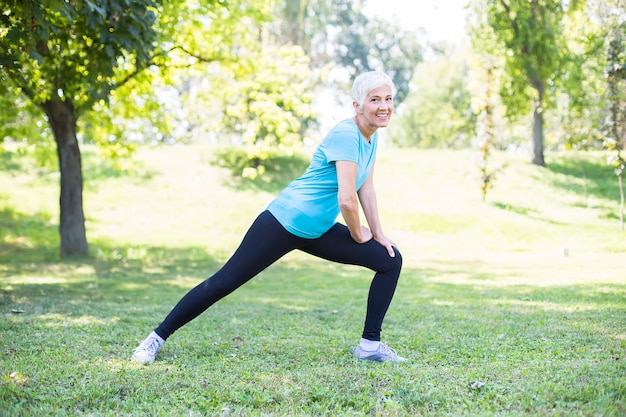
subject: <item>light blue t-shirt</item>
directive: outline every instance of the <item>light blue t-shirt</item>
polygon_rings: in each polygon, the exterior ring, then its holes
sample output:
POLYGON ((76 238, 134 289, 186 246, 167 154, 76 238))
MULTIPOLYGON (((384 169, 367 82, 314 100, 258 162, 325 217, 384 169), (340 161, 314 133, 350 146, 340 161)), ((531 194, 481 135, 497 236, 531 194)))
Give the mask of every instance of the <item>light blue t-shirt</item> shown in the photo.
POLYGON ((310 164, 304 174, 292 182, 269 204, 267 208, 281 224, 291 233, 297 236, 311 239, 320 237, 334 225, 340 212, 338 201, 338 182, 335 161, 350 161, 358 163, 356 183, 356 191, 358 191, 370 174, 376 155, 378 133, 374 132, 369 143, 361 134, 355 122, 351 119, 346 119, 335 126, 323 140, 314 153, 310 164))

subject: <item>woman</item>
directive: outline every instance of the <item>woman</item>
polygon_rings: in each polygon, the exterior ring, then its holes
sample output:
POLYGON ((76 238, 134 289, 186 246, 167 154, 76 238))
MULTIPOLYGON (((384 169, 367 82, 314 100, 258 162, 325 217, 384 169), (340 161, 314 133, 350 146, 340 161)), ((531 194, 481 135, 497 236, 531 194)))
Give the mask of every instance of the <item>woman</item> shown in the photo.
POLYGON ((388 125, 393 111, 393 82, 385 73, 373 71, 362 74, 355 79, 352 89, 353 104, 355 116, 338 123, 329 133, 315 151, 310 165, 303 175, 288 185, 254 221, 237 250, 220 270, 186 294, 162 322, 134 351, 132 357, 143 364, 153 362, 160 347, 175 331, 199 315, 219 300, 232 292, 289 252, 295 249, 335 262, 364 266, 376 272, 369 291, 364 329, 360 343, 353 351, 355 357, 363 360, 396 362, 405 360, 380 341, 382 323, 395 291, 402 264, 402 258, 394 242, 384 235, 380 223, 373 180, 373 174, 378 138, 377 129, 388 125), (360 224, 359 202, 369 227, 360 224), (339 212, 345 221, 345 225, 335 222, 339 212))

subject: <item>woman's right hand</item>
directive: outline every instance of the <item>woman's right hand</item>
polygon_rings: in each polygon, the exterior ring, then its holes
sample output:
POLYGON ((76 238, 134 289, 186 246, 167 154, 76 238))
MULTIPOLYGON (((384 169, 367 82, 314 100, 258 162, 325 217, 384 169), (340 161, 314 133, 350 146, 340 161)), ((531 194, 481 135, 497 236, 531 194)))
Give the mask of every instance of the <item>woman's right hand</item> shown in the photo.
POLYGON ((365 243, 372 239, 373 235, 369 228, 365 226, 361 225, 360 228, 360 236, 355 236, 355 234, 351 233, 351 236, 354 241, 358 243, 365 243))

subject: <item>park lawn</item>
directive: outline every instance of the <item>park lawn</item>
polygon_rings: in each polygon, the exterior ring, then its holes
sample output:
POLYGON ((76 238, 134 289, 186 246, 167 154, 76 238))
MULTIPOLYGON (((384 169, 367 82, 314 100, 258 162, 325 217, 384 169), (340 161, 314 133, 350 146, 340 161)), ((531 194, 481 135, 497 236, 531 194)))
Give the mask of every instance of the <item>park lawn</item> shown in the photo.
POLYGON ((92 258, 62 261, 58 257, 58 174, 8 153, 0 159, 0 416, 203 416, 207 415, 342 416, 475 416, 514 415, 620 416, 626 414, 626 234, 620 231, 617 183, 602 154, 547 153, 548 168, 531 166, 527 155, 497 154, 495 160, 507 163, 485 201, 481 199, 474 152, 380 149, 376 175, 380 212, 386 233, 395 240, 403 254, 404 267, 397 293, 385 322, 383 338, 410 362, 399 364, 360 363, 349 353, 359 339, 371 273, 356 267, 332 264, 293 252, 174 335, 162 349, 155 363, 146 367, 129 361, 130 353, 187 290, 221 266, 235 248, 250 223, 283 185, 284 181, 248 183, 233 182, 226 171, 209 165, 214 149, 207 145, 142 148, 124 171, 99 158, 93 149, 85 148, 85 208, 92 258))

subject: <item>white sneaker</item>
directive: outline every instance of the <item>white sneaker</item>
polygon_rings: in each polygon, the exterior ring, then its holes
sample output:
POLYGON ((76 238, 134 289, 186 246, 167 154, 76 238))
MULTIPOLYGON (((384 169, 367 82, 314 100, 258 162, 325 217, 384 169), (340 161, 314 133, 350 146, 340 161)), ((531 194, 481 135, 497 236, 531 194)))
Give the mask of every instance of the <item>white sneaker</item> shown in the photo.
POLYGON ((151 364, 155 359, 156 355, 158 351, 165 341, 153 331, 147 338, 143 340, 139 346, 133 351, 132 358, 133 359, 143 364, 151 364))
POLYGON ((384 343, 380 343, 378 349, 374 351, 367 351, 358 346, 353 350, 354 357, 362 360, 366 360, 378 362, 382 362, 386 361, 391 362, 403 362, 408 360, 400 356, 393 349, 389 347, 384 343))

